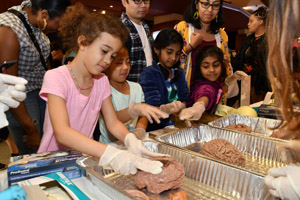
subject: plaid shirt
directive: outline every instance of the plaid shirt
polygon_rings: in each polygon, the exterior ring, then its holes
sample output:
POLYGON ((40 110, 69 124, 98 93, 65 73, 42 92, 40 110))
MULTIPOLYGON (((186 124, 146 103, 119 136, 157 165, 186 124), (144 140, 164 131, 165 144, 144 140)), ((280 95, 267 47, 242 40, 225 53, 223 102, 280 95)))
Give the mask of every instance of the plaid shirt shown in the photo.
MULTIPOLYGON (((26 93, 41 88, 45 71, 40 59, 39 53, 36 49, 24 26, 22 21, 15 15, 9 12, 5 12, 0 15, 0 26, 6 26, 10 28, 16 35, 18 39, 20 47, 18 62, 18 76, 25 78, 29 82, 26 86, 26 93)), ((44 57, 46 61, 50 53, 50 42, 47 36, 43 33, 37 28, 31 25, 28 20, 27 13, 21 9, 24 7, 30 7, 31 5, 30 0, 25 0, 27 1, 23 1, 21 5, 12 7, 12 9, 18 10, 20 12, 24 15, 28 23, 31 27, 36 38, 39 44, 44 57)))
MULTIPOLYGON (((129 18, 126 13, 123 12, 120 19, 123 23, 123 24, 127 26, 130 32, 130 42, 131 46, 130 53, 130 63, 131 69, 127 79, 134 82, 139 82, 140 75, 143 70, 147 67, 145 54, 143 48, 142 42, 138 33, 134 25, 129 18)), ((142 25, 144 28, 148 38, 150 44, 152 47, 153 40, 152 36, 150 34, 149 27, 143 20, 142 25)))

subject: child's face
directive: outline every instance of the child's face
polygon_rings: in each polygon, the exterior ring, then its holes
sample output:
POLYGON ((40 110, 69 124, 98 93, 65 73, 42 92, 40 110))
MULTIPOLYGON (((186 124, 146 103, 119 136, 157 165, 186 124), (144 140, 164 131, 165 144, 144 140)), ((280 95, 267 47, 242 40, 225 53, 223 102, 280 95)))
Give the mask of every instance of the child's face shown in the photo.
POLYGON ((116 82, 120 83, 125 82, 130 70, 130 63, 128 50, 124 47, 122 47, 119 52, 117 56, 114 59, 109 67, 109 68, 106 69, 105 72, 111 82, 116 82))
POLYGON ((167 47, 160 50, 156 49, 154 49, 155 53, 157 54, 159 58, 159 62, 160 62, 162 66, 170 68, 177 63, 180 57, 182 49, 181 50, 181 46, 179 43, 175 43, 168 46, 167 47))
POLYGON ((87 46, 81 46, 78 52, 82 51, 84 55, 83 60, 84 64, 89 72, 90 74, 97 75, 103 72, 111 63, 113 59, 117 56, 118 52, 122 46, 122 43, 120 39, 108 33, 104 32, 93 42, 93 43, 87 46))
POLYGON ((209 57, 204 58, 202 62, 201 63, 200 68, 202 76, 209 81, 213 82, 217 81, 221 74, 221 64, 218 60, 216 56, 207 56, 209 57))

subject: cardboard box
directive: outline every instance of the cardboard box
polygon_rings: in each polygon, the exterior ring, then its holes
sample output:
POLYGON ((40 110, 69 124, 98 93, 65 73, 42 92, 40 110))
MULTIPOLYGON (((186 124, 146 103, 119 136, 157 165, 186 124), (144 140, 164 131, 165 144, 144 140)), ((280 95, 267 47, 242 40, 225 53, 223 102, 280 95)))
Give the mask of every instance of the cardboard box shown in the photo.
POLYGON ((61 172, 56 172, 58 173, 53 173, 42 176, 37 177, 23 181, 21 181, 17 184, 19 185, 25 189, 28 199, 36 200, 49 199, 63 199, 70 200, 68 199, 81 200, 89 200, 89 197, 82 192, 76 185, 61 172))
POLYGON ((80 177, 84 175, 84 170, 75 163, 77 159, 83 156, 80 152, 73 150, 61 150, 59 151, 50 152, 46 153, 32 154, 20 156, 12 157, 9 165, 7 170, 8 176, 9 185, 14 185, 19 181, 47 174, 57 172, 64 172, 67 177, 71 179, 80 177))

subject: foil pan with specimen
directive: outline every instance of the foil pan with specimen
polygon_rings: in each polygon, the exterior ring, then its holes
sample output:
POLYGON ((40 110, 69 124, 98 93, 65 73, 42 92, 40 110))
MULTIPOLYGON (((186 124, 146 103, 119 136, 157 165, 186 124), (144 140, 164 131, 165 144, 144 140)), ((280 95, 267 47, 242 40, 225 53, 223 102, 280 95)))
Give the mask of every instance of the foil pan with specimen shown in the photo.
POLYGON ((229 125, 233 125, 242 124, 249 126, 252 130, 253 134, 257 133, 262 134, 268 136, 270 135, 275 131, 272 129, 280 124, 281 120, 279 120, 264 118, 245 116, 236 114, 232 114, 218 119, 214 121, 207 123, 210 125, 214 127, 225 128, 229 125))
POLYGON ((158 141, 196 152, 201 155, 201 148, 204 143, 212 140, 217 138, 224 139, 230 142, 240 150, 244 156, 246 161, 244 169, 263 175, 266 175, 269 168, 286 166, 287 164, 282 161, 280 157, 280 152, 276 149, 276 144, 282 142, 286 142, 286 141, 275 139, 243 132, 234 131, 213 127, 206 125, 200 125, 200 126, 187 129, 182 129, 176 132, 155 137, 158 141))
MULTIPOLYGON (((140 191, 144 192, 150 199, 162 199, 160 200, 170 199, 170 193, 174 193, 183 190, 188 200, 211 199, 274 199, 268 192, 268 190, 264 184, 264 177, 259 174, 251 173, 245 170, 228 165, 225 165, 224 163, 205 158, 199 154, 154 141, 144 141, 144 145, 151 151, 168 154, 179 162, 182 163, 185 169, 185 177, 183 186, 179 189, 166 191, 160 194, 151 194, 144 189, 140 191)), ((137 189, 133 182, 133 176, 125 176, 115 173, 110 170, 105 170, 98 165, 98 159, 91 157, 77 161, 79 164, 86 169, 87 175, 96 186, 113 199, 138 199, 131 196, 126 190, 137 189)))

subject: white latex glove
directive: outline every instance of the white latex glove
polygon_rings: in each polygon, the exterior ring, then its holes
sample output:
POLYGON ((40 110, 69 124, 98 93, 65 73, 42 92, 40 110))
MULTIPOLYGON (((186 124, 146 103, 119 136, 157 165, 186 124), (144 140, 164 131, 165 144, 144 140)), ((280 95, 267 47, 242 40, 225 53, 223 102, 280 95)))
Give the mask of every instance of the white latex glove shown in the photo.
POLYGON ((177 113, 186 107, 185 104, 184 104, 180 101, 179 101, 176 100, 172 102, 167 104, 164 104, 160 106, 160 110, 170 115, 170 114, 174 114, 177 113))
POLYGON ((285 143, 281 143, 277 144, 277 147, 281 155, 281 159, 285 162, 291 163, 292 162, 300 162, 300 140, 291 140, 285 143))
POLYGON ((141 128, 137 128, 134 130, 134 134, 138 139, 142 140, 147 138, 147 134, 145 129, 141 128))
POLYGON ((194 103, 192 107, 186 108, 181 111, 179 115, 180 120, 198 120, 200 119, 202 115, 205 110, 205 105, 203 101, 198 102, 194 103))
POLYGON ((230 86, 234 84, 234 82, 235 84, 237 80, 242 80, 243 78, 248 76, 245 72, 241 71, 237 71, 235 72, 231 75, 226 78, 225 80, 225 84, 228 86, 230 86))
POLYGON ((25 88, 25 84, 27 84, 27 81, 23 78, 9 75, 5 74, 0 74, 0 128, 4 127, 8 125, 8 120, 7 122, 6 116, 4 112, 8 110, 10 106, 11 107, 14 108, 18 107, 20 103, 19 102, 24 100, 26 97, 25 88))
POLYGON ((286 199, 295 200, 300 199, 300 167, 293 166, 289 166, 287 167, 276 168, 272 168, 268 171, 268 175, 265 178, 265 182, 269 189, 269 191, 273 196, 278 197, 282 199, 286 199))
POLYGON ((159 109, 153 106, 143 103, 134 103, 129 106, 128 111, 130 115, 133 119, 139 116, 145 116, 151 124, 152 123, 153 123, 152 117, 157 123, 160 123, 159 117, 164 119, 169 117, 169 115, 168 114, 163 112, 159 109))
POLYGON ((135 135, 131 133, 129 133, 125 138, 125 145, 128 149, 130 151, 134 154, 138 156, 148 156, 152 157, 163 156, 169 156, 167 155, 158 153, 149 151, 144 145, 143 145, 141 140, 137 139, 135 135))
POLYGON ((158 174, 162 171, 162 167, 163 165, 161 162, 157 161, 152 161, 148 159, 137 156, 128 151, 121 150, 114 147, 110 145, 107 145, 107 147, 104 153, 101 157, 99 163, 99 165, 105 168, 108 167, 112 168, 115 172, 118 172, 124 175, 135 174, 137 171, 137 169, 154 174, 158 174))

